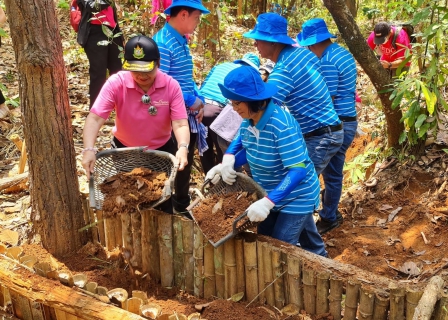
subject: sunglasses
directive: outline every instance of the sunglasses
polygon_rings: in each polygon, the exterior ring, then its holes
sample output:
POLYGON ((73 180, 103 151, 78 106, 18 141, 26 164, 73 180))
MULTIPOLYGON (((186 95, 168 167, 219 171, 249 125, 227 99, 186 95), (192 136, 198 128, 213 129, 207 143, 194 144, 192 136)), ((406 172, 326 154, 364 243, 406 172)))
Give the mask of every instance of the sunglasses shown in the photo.
MULTIPOLYGON (((144 94, 141 98, 141 102, 146 105, 152 104, 151 103, 151 98, 148 94, 144 94)), ((157 108, 155 106, 151 105, 148 109, 148 113, 149 113, 154 116, 157 114, 157 108)))

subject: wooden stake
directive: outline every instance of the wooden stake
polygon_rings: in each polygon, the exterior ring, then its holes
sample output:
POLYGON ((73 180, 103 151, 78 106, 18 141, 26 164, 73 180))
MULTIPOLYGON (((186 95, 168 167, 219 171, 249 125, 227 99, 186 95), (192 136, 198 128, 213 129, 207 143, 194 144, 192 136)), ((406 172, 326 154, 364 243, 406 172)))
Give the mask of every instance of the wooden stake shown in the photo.
POLYGON ((10 295, 15 316, 21 319, 32 319, 32 314, 30 305, 28 299, 22 296, 18 293, 12 290, 10 290, 10 295))
POLYGON ((391 283, 389 284, 390 294, 390 311, 389 318, 393 320, 404 320, 405 318, 405 289, 404 287, 400 287, 395 283, 391 283))
MULTIPOLYGON (((153 277, 150 273, 150 267, 151 263, 156 261, 151 261, 150 254, 151 247, 152 245, 150 241, 150 237, 151 233, 156 231, 150 229, 151 211, 149 210, 143 210, 140 212, 141 216, 141 225, 142 257, 142 271, 144 274, 149 273, 149 279, 153 277)), ((124 244, 127 241, 123 240, 124 244)), ((143 303, 146 304, 146 301, 143 303)))
POLYGON ((172 287, 174 283, 173 251, 173 236, 172 232, 173 228, 172 215, 168 214, 161 214, 157 216, 158 220, 158 228, 157 233, 158 237, 160 260, 160 265, 161 275, 161 285, 164 287, 172 287))
POLYGON ((129 252, 129 257, 133 257, 134 253, 133 239, 132 232, 131 215, 127 213, 126 213, 119 215, 119 216, 121 220, 122 228, 121 227, 122 235, 122 242, 121 240, 123 252, 129 252))
POLYGON ((318 274, 317 273, 316 288, 316 315, 324 314, 329 312, 329 301, 328 299, 330 287, 330 280, 329 282, 330 274, 327 272, 323 272, 318 274))
POLYGON ((389 297, 390 296, 377 293, 375 295, 375 299, 373 316, 373 320, 385 320, 388 318, 389 302, 389 297))
POLYGON ((95 210, 96 219, 98 223, 97 222, 99 236, 99 240, 102 246, 107 247, 105 237, 106 239, 105 230, 105 222, 103 216, 103 211, 101 210, 95 210))
POLYGON ((115 247, 117 247, 122 248, 123 244, 122 233, 122 228, 121 217, 118 215, 113 218, 114 227, 115 243, 115 247))
MULTIPOLYGON (((264 282, 264 274, 263 261, 264 263, 263 255, 263 251, 262 246, 263 242, 257 240, 257 250, 258 280, 258 289, 259 293, 258 300, 260 304, 264 304, 266 301, 265 293, 263 292, 265 280, 264 282)), ((248 284, 247 280, 246 283, 248 284)))
POLYGON ((268 305, 275 306, 275 299, 274 288, 271 284, 273 280, 272 260, 271 247, 266 241, 262 245, 263 264, 262 262, 264 281, 263 286, 260 290, 264 290, 266 301, 268 305))
POLYGON ((216 296, 216 281, 215 277, 214 254, 214 248, 209 242, 206 237, 203 237, 204 241, 204 298, 207 299, 216 296))
POLYGON ((200 298, 204 298, 204 238, 202 232, 198 226, 194 223, 194 250, 193 254, 194 258, 194 295, 200 298))
POLYGON ((437 305, 435 311, 435 316, 434 320, 448 320, 448 294, 444 293, 443 292, 440 299, 437 303, 437 305))
POLYGON ((412 320, 414 315, 416 306, 417 306, 419 301, 423 294, 423 291, 418 290, 418 291, 408 287, 407 289, 406 287, 406 320, 412 320))
POLYGON ((184 264, 183 255, 182 229, 181 217, 180 215, 173 215, 173 248, 174 254, 173 258, 174 266, 174 285, 184 291, 185 287, 183 268, 184 264))
MULTIPOLYGON (((238 236, 235 239, 235 248, 236 270, 236 292, 246 292, 245 279, 245 273, 244 250, 244 242, 242 237, 238 236)), ((254 242, 255 256, 255 264, 256 262, 256 242, 254 242)), ((248 299, 247 294, 244 299, 248 299)), ((258 281, 257 277, 253 280, 258 281)), ((256 268, 254 271, 256 276, 256 268)), ((257 286, 257 292, 258 290, 258 284, 257 286)))
POLYGON ((439 293, 443 287, 444 283, 444 279, 438 275, 432 277, 427 285, 419 302, 416 308, 412 320, 425 320, 430 319, 437 301, 439 293))
POLYGON ((342 306, 341 304, 343 292, 343 281, 339 277, 335 277, 334 276, 330 277, 330 284, 329 307, 329 311, 331 315, 332 315, 334 320, 341 320, 341 314, 342 306))
POLYGON ((304 295, 303 293, 304 305, 305 311, 309 314, 316 314, 316 279, 315 275, 314 270, 308 267, 304 267, 303 272, 303 285, 304 295))
POLYGON ((32 314, 32 319, 35 320, 44 320, 45 318, 44 312, 44 308, 42 304, 38 302, 32 301, 30 301, 31 310, 32 314))
POLYGON ((133 290, 132 293, 132 297, 134 298, 138 298, 142 300, 142 303, 143 305, 148 303, 148 300, 147 293, 143 291, 137 290, 133 290))
POLYGON ((86 207, 86 209, 88 213, 89 219, 92 224, 91 230, 93 242, 96 243, 100 241, 99 235, 99 231, 98 222, 95 217, 95 214, 93 208, 91 208, 89 202, 89 198, 85 199, 86 207))
POLYGON ((26 144, 26 143, 24 140, 22 146, 21 150, 21 154, 19 162, 18 174, 20 174, 24 172, 25 167, 27 159, 26 144))
POLYGON ((359 313, 360 317, 358 318, 365 320, 372 320, 373 318, 374 304, 375 298, 374 293, 370 291, 363 287, 361 287, 360 292, 359 313))
POLYGON ((139 298, 133 297, 126 300, 126 310, 135 314, 141 315, 140 314, 140 306, 143 305, 143 301, 139 298))
POLYGON ((281 276, 283 273, 283 267, 284 263, 281 258, 281 252, 279 248, 272 248, 272 273, 274 279, 279 278, 273 283, 274 291, 275 305, 278 309, 282 309, 285 305, 285 285, 283 276, 281 276))
POLYGON ((110 251, 111 251, 116 247, 115 228, 115 221, 114 217, 107 217, 109 218, 105 218, 105 236, 106 248, 110 251))
POLYGON ((224 298, 229 298, 233 295, 237 293, 237 271, 236 267, 235 244, 235 239, 230 239, 224 243, 224 261, 225 279, 225 283, 224 298))
POLYGON ((140 212, 136 212, 132 214, 131 213, 131 217, 133 244, 133 251, 134 253, 132 259, 131 257, 131 262, 134 267, 141 268, 142 266, 142 235, 141 231, 142 225, 141 213, 140 212))
POLYGON ((246 281, 245 286, 246 297, 248 301, 252 301, 257 295, 260 291, 258 287, 259 281, 258 279, 259 273, 257 269, 261 269, 257 265, 257 246, 258 242, 249 239, 245 239, 243 243, 244 251, 244 272, 246 281))
POLYGON ((288 269, 287 278, 289 290, 288 289, 289 295, 289 302, 298 306, 299 310, 303 309, 302 283, 301 272, 301 263, 300 259, 294 256, 288 255, 287 258, 287 267, 288 269))
POLYGON ((216 296, 219 298, 224 298, 225 290, 225 283, 224 262, 224 246, 222 245, 214 249, 214 264, 215 268, 216 290, 216 296))
POLYGON ((345 305, 344 316, 344 320, 355 320, 357 312, 359 295, 360 283, 356 280, 349 280, 347 284, 346 293, 345 305))
POLYGON ((182 231, 183 253, 183 265, 184 283, 185 281, 184 290, 191 295, 194 291, 194 260, 193 256, 194 248, 194 221, 183 217, 181 221, 182 227, 182 231))
POLYGON ((9 291, 7 288, 1 285, 0 286, 0 307, 4 309, 8 306, 7 305, 11 303, 11 299, 9 291))
POLYGON ((160 254, 160 250, 158 238, 158 232, 159 228, 158 223, 158 217, 161 215, 165 215, 165 213, 161 211, 154 209, 150 209, 149 222, 149 255, 150 263, 149 267, 149 271, 151 278, 158 282, 162 281, 161 280, 161 273, 160 254))

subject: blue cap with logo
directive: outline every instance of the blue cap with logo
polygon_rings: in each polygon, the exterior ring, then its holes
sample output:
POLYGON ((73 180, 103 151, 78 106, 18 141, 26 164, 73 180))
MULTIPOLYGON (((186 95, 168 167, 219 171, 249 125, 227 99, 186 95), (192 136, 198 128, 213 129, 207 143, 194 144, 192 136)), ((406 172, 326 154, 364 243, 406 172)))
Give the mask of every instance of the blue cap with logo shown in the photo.
POLYGON ((273 96, 278 90, 277 86, 273 84, 263 82, 263 81, 258 71, 252 67, 243 65, 235 69, 228 73, 228 74, 224 79, 224 84, 218 84, 223 96, 228 99, 239 101, 258 101, 267 99, 273 96))
POLYGON ((302 28, 302 32, 297 35, 297 40, 299 44, 303 47, 313 45, 315 44, 331 38, 337 38, 336 36, 330 33, 324 20, 320 18, 316 18, 307 21, 303 23, 302 28))
POLYGON ((295 44, 294 40, 289 37, 287 33, 287 20, 279 14, 273 13, 264 13, 259 15, 257 19, 257 23, 254 29, 250 31, 243 34, 244 37, 253 39, 258 40, 279 43, 290 45, 295 44))
POLYGON ((171 5, 164 11, 165 14, 170 15, 171 13, 171 9, 175 7, 183 6, 193 8, 199 10, 203 14, 207 14, 211 12, 203 5, 201 0, 173 0, 171 5))

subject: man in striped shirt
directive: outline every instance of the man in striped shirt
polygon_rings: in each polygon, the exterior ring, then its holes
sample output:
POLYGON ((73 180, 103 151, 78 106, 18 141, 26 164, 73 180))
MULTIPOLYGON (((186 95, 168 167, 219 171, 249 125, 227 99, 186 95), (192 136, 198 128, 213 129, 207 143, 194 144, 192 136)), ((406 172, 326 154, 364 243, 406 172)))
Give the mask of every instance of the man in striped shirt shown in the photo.
POLYGON ((343 48, 336 43, 333 43, 331 38, 337 38, 328 31, 327 25, 323 19, 317 18, 306 21, 302 26, 302 32, 298 34, 297 38, 298 42, 301 46, 306 47, 316 55, 320 60, 321 70, 333 100, 334 107, 344 125, 344 140, 340 149, 331 159, 326 168, 322 171, 322 175, 325 185, 325 189, 323 193, 323 208, 319 211, 320 219, 317 223, 317 227, 320 234, 323 234, 338 226, 343 220, 342 216, 338 210, 338 205, 342 191, 343 173, 346 152, 353 141, 356 133, 358 124, 356 114, 355 100, 356 92, 356 81, 357 73, 355 60, 349 51, 343 48))
POLYGON ((193 33, 200 22, 201 14, 206 14, 210 12, 202 4, 201 0, 174 0, 171 5, 165 10, 165 14, 170 15, 170 19, 161 30, 156 33, 153 38, 158 45, 161 57, 160 62, 160 70, 171 76, 179 82, 183 95, 187 110, 190 129, 190 139, 191 145, 187 146, 189 150, 188 163, 184 170, 179 172, 176 179, 176 192, 173 198, 173 206, 176 211, 186 213, 186 207, 190 204, 189 187, 191 168, 193 161, 195 141, 197 143, 198 151, 201 156, 208 147, 206 142, 207 130, 201 122, 203 114, 203 102, 199 94, 193 79, 193 62, 185 35, 193 33))

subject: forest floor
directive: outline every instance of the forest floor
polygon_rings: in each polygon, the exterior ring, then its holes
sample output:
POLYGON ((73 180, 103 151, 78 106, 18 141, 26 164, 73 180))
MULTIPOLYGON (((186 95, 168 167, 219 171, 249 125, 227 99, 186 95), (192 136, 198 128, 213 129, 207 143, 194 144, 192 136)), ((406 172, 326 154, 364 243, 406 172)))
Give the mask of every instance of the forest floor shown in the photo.
MULTIPOLYGON (((344 192, 339 208, 345 220, 341 226, 324 235, 324 239, 331 258, 347 264, 351 264, 370 272, 404 282, 425 282, 435 274, 447 277, 448 255, 446 248, 448 236, 448 201, 446 192, 448 157, 441 144, 428 143, 423 156, 416 159, 397 154, 383 158, 385 134, 379 128, 384 118, 375 103, 375 96, 366 76, 361 71, 357 89, 365 99, 360 125, 365 134, 357 137, 347 155, 347 167, 344 192), (353 171, 363 166, 368 166, 365 178, 353 184, 353 171)), ((188 314, 195 312, 194 305, 207 302, 176 290, 163 288, 148 282, 140 283, 138 287, 118 249, 111 252, 96 244, 89 244, 73 255, 57 260, 51 257, 40 245, 38 236, 31 233, 32 225, 29 221, 31 209, 27 185, 0 192, 0 241, 12 245, 22 245, 25 253, 34 255, 42 260, 55 262, 60 270, 86 274, 89 280, 109 288, 121 287, 130 292, 137 289, 147 291, 151 301, 160 304, 164 313, 174 312, 188 314)), ((60 14, 72 114, 72 123, 81 193, 88 194, 88 189, 84 172, 80 163, 84 120, 88 113, 88 63, 85 55, 79 52, 75 39, 75 35, 70 29, 67 16, 60 14)), ((11 113, 0 121, 0 178, 16 176, 20 152, 8 137, 16 133, 23 139, 20 109, 11 107, 11 113)), ((208 319, 230 319, 265 319, 274 314, 278 320, 286 317, 275 310, 260 306, 245 308, 245 304, 216 299, 201 316, 208 319)), ((9 98, 18 98, 18 78, 11 38, 2 38, 0 82, 7 86, 9 98)), ((101 149, 108 149, 113 122, 109 121, 101 130, 97 145, 101 149)), ((202 186, 203 177, 199 163, 196 159, 192 187, 202 186)), ((287 319, 303 319, 308 316, 302 315, 287 319)), ((240 50, 253 50, 248 45, 240 50)))

